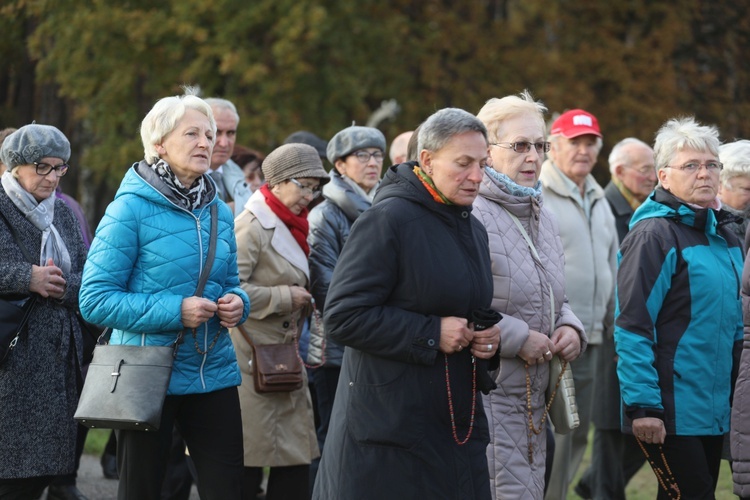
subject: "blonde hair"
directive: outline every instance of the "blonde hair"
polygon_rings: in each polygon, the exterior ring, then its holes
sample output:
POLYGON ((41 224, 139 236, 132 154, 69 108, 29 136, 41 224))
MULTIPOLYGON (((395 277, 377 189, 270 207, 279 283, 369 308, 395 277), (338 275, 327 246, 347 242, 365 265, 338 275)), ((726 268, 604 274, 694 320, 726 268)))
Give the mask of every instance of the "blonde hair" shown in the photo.
POLYGON ((489 143, 497 142, 501 136, 501 129, 504 121, 517 116, 530 115, 537 119, 541 130, 544 135, 545 129, 544 115, 547 110, 546 106, 540 101, 535 101, 528 90, 524 90, 517 95, 511 95, 500 98, 490 98, 480 110, 477 116, 484 124, 487 128, 489 143))
POLYGON ((160 158, 155 146, 161 143, 166 136, 173 131, 188 109, 193 109, 205 115, 209 120, 214 138, 217 129, 211 106, 197 95, 197 88, 186 86, 184 95, 166 97, 157 101, 141 123, 140 131, 144 152, 145 161, 150 165, 156 163, 160 158))

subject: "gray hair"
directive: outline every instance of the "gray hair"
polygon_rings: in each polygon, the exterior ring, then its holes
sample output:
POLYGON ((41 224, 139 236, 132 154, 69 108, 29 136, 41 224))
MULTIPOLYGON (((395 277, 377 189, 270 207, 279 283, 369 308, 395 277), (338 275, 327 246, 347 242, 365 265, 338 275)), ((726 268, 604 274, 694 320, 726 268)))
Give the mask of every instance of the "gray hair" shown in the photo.
POLYGON ((529 91, 525 89, 517 95, 511 95, 500 98, 492 98, 487 101, 477 114, 477 118, 483 122, 487 129, 489 142, 495 142, 499 140, 500 136, 500 130, 504 121, 519 116, 529 115, 537 119, 543 134, 545 133, 545 128, 544 115, 547 110, 546 106, 540 101, 535 101, 529 91))
POLYGON ((750 140, 737 140, 735 142, 724 144, 719 147, 719 160, 723 163, 724 167, 720 174, 720 180, 723 186, 728 189, 733 189, 729 181, 734 178, 740 176, 746 176, 750 177, 750 140))
POLYGON ((656 167, 658 171, 666 167, 681 150, 690 149, 697 151, 706 152, 719 156, 719 130, 714 126, 701 125, 692 117, 681 117, 668 120, 659 130, 656 135, 654 145, 656 167))
POLYGON ((418 156, 422 150, 437 151, 441 149, 456 135, 468 132, 480 132, 487 142, 487 131, 484 125, 477 117, 462 109, 456 108, 444 108, 434 113, 419 127, 418 136, 418 156))
POLYGON ((644 146, 651 150, 651 146, 639 139, 633 137, 629 137, 622 140, 613 146, 608 159, 609 167, 611 175, 614 176, 616 167, 620 165, 624 165, 628 163, 628 159, 623 150, 625 146, 636 144, 644 146))
POLYGON ((211 106, 202 99, 196 95, 197 90, 193 87, 184 87, 185 94, 180 96, 172 96, 163 98, 156 102, 141 123, 140 131, 144 152, 145 161, 150 165, 156 163, 160 158, 155 146, 161 143, 166 136, 173 131, 188 109, 194 109, 208 117, 214 137, 217 129, 211 106))
POLYGON ((238 124, 239 124, 240 118, 236 106, 230 101, 226 99, 213 97, 210 97, 203 100, 213 108, 220 109, 224 109, 228 110, 233 113, 235 117, 238 124))

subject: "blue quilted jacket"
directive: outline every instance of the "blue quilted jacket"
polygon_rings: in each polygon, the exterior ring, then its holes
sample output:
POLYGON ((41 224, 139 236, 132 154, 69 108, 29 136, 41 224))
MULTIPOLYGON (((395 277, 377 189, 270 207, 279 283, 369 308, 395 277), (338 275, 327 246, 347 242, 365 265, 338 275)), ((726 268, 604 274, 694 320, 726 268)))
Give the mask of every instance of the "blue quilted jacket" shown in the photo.
MULTIPOLYGON (((219 203, 216 257, 203 293, 205 298, 215 301, 229 292, 242 297, 244 308, 241 323, 245 321, 250 309, 249 299, 239 284, 232 210, 215 196, 214 184, 209 182, 209 201, 200 208, 191 212, 175 203, 169 191, 149 166, 142 162, 128 170, 113 201, 108 207, 95 235, 84 270, 79 300, 82 314, 89 322, 113 328, 110 344, 151 345, 170 345, 184 328, 181 319, 182 300, 195 294, 200 273, 207 257, 210 232, 210 204, 219 203)), ((220 326, 218 316, 214 317, 193 333, 188 329, 175 359, 168 395, 176 395, 211 392, 241 384, 241 379, 234 349, 227 329, 220 326), (196 345, 205 352, 220 329, 220 334, 215 345, 208 354, 199 354, 196 345)))

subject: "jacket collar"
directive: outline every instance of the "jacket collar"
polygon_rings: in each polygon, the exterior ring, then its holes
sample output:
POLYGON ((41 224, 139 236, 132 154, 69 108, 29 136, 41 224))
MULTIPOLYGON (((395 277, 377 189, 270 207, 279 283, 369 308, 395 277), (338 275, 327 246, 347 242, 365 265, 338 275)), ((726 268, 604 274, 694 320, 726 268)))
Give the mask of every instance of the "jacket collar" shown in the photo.
POLYGON ((353 221, 357 219, 359 215, 371 206, 371 202, 351 187, 334 168, 331 172, 331 181, 325 184, 322 191, 324 196, 328 201, 341 209, 349 220, 353 221))
POLYGON ((605 195, 616 215, 621 216, 631 215, 634 211, 631 206, 614 183, 610 181, 604 189, 605 195))
POLYGON ((639 220, 651 218, 669 218, 700 231, 710 234, 715 234, 718 227, 732 222, 736 222, 741 219, 723 209, 717 210, 709 208, 695 209, 661 187, 657 187, 642 206, 636 210, 630 223, 631 230, 639 220))
POLYGON ((250 198, 244 207, 253 213, 261 225, 265 229, 273 229, 273 234, 271 240, 271 245, 278 254, 303 272, 307 277, 309 282, 309 267, 307 257, 287 227, 273 212, 270 207, 266 204, 265 199, 260 190, 257 190, 250 198))
MULTIPOLYGON (((573 199, 568 186, 565 181, 566 179, 570 182, 553 162, 548 158, 543 164, 540 179, 545 187, 560 196, 573 199)), ((604 196, 604 191, 591 174, 586 176, 585 185, 585 191, 592 204, 604 196)))

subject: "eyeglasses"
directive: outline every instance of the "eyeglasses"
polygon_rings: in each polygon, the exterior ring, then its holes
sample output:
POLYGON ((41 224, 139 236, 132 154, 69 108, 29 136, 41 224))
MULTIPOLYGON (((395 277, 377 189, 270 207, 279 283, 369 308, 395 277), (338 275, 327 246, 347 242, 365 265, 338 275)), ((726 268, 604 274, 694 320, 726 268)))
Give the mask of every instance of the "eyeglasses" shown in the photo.
POLYGON ((705 163, 693 162, 689 162, 679 166, 666 166, 663 168, 672 168, 681 170, 688 173, 695 173, 699 171, 701 166, 704 166, 708 172, 713 173, 721 171, 723 168, 723 164, 717 161, 709 161, 705 163))
POLYGON ((295 179, 289 179, 289 181, 297 186, 300 190, 303 196, 312 195, 312 198, 315 199, 319 197, 322 191, 319 187, 314 189, 307 186, 302 185, 300 182, 295 179))
POLYGON ((551 142, 534 142, 534 143, 527 141, 518 141, 516 142, 509 142, 491 143, 492 146, 502 147, 508 149, 513 149, 517 153, 526 153, 530 152, 532 144, 539 155, 550 152, 551 142))
POLYGON ((46 176, 54 170, 58 178, 65 175, 69 167, 68 163, 63 163, 54 166, 50 164, 42 162, 34 162, 35 167, 37 175, 46 176))
POLYGON ((376 162, 381 163, 385 157, 381 151, 377 151, 372 153, 361 150, 363 151, 358 151, 350 154, 357 157, 360 162, 365 163, 369 162, 370 158, 375 158, 376 162))

